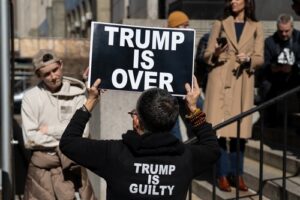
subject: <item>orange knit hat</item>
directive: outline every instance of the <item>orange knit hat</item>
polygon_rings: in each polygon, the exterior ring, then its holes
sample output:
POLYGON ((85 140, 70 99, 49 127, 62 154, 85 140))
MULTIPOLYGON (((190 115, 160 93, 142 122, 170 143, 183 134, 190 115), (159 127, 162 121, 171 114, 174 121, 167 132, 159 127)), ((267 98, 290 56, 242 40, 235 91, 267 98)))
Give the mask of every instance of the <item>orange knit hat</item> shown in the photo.
POLYGON ((189 21, 189 18, 184 12, 180 11, 173 11, 173 12, 169 14, 168 21, 168 27, 175 28, 173 27, 178 27, 178 26, 183 24, 189 21))

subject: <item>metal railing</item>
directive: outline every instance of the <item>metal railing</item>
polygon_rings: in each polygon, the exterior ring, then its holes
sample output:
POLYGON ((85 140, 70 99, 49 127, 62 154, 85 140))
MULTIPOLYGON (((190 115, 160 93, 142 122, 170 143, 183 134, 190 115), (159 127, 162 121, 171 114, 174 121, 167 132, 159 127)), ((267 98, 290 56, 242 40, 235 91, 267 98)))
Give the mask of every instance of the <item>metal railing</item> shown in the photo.
MULTIPOLYGON (((264 131, 264 115, 261 115, 261 122, 259 138, 260 147, 259 152, 260 150, 259 157, 259 188, 256 194, 245 195, 240 197, 239 193, 239 189, 236 189, 236 197, 232 199, 240 199, 253 196, 259 196, 259 200, 262 200, 263 196, 263 186, 265 182, 271 180, 282 179, 281 200, 287 200, 286 183, 286 178, 287 178, 286 174, 287 168, 286 170, 287 156, 287 98, 295 94, 300 91, 300 85, 282 94, 259 105, 251 109, 233 117, 213 127, 214 132, 215 131, 233 123, 237 121, 237 154, 240 154, 240 147, 239 143, 240 139, 240 128, 241 120, 245 117, 254 113, 258 111, 262 111, 266 108, 281 101, 284 101, 284 116, 283 123, 284 121, 283 132, 283 145, 282 177, 275 178, 269 179, 263 179, 263 166, 264 160, 263 156, 264 148, 263 143, 264 145, 264 139, 263 135, 264 131)), ((216 170, 213 170, 213 182, 212 199, 215 200, 216 198, 216 170)), ((197 142, 197 137, 193 137, 185 142, 187 144, 192 144, 197 142)), ((237 156, 237 170, 236 174, 238 174, 239 164, 239 156, 237 156)), ((298 172, 297 171, 296 175, 290 177, 296 176, 298 172)), ((235 181, 238 183, 238 180, 235 181)))

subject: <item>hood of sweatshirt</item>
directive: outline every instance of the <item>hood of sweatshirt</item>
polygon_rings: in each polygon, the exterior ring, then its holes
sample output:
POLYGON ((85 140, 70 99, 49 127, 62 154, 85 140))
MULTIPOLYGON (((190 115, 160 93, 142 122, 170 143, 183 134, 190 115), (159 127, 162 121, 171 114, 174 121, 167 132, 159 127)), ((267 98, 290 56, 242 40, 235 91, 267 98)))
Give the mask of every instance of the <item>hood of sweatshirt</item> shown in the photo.
POLYGON ((142 135, 138 135, 135 131, 130 130, 126 132, 128 133, 122 135, 123 140, 124 144, 126 144, 133 153, 133 154, 138 156, 155 155, 179 155, 183 153, 184 151, 184 144, 174 136, 171 134, 167 132, 153 133, 149 133, 149 132, 142 135))
MULTIPOLYGON (((51 93, 52 96, 62 96, 69 97, 76 96, 80 95, 85 94, 86 90, 86 87, 84 83, 74 78, 63 76, 62 82, 62 86, 60 90, 59 91, 55 93, 51 93)), ((40 86, 44 88, 45 88, 44 84, 41 81, 40 86)))

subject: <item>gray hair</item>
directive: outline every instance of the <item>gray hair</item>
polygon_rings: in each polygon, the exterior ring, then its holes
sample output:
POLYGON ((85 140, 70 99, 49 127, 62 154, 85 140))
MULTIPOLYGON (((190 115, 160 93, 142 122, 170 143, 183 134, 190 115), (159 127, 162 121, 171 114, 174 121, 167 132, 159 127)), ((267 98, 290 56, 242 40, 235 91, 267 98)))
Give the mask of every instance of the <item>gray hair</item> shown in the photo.
POLYGON ((293 17, 289 14, 283 13, 284 14, 280 14, 277 19, 277 25, 282 24, 286 24, 290 22, 291 22, 291 23, 293 27, 293 21, 294 21, 293 17))

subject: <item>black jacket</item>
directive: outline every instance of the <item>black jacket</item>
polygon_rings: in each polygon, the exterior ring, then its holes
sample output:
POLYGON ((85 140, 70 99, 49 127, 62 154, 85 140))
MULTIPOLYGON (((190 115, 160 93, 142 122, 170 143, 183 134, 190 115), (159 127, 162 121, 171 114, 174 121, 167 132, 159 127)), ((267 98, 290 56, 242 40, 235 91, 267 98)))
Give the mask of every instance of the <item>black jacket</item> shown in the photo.
POLYGON ((81 137, 85 126, 90 117, 89 113, 79 110, 74 115, 66 129, 60 141, 60 150, 67 156, 79 164, 89 169, 106 180, 107 184, 107 199, 114 200, 138 200, 149 199, 154 200, 158 199, 169 200, 185 200, 187 191, 192 179, 211 166, 215 163, 219 156, 219 149, 216 136, 212 131, 212 125, 207 123, 194 130, 199 140, 199 145, 185 145, 175 137, 169 133, 146 133, 141 136, 133 131, 127 131, 127 133, 122 135, 123 140, 94 140, 81 137))
POLYGON ((264 75, 266 79, 269 79, 269 76, 272 76, 271 69, 271 65, 276 65, 281 63, 278 63, 278 57, 284 48, 288 48, 289 49, 294 53, 295 59, 293 66, 294 69, 298 69, 300 66, 300 32, 294 28, 291 39, 287 41, 283 41, 281 40, 276 32, 271 36, 270 36, 265 40, 264 59, 265 61, 263 69, 263 77, 264 75))

